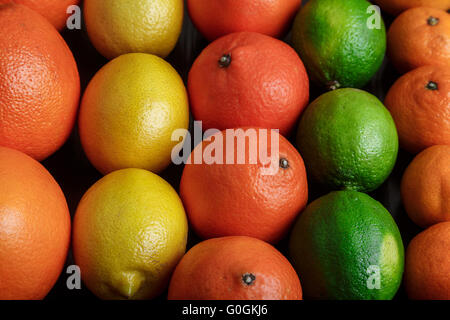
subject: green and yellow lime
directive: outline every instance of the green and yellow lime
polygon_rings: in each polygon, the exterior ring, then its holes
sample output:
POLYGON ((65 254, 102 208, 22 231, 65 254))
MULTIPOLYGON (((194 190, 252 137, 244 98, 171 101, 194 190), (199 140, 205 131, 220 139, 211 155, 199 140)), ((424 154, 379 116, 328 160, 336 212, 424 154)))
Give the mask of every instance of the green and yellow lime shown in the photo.
POLYGON ((396 293, 400 285, 404 268, 404 249, 399 230, 390 213, 378 202, 365 194, 353 191, 338 191, 329 194, 311 203, 301 215, 294 227, 290 239, 289 248, 290 256, 299 275, 306 298, 321 299, 356 300, 375 299, 392 299, 396 293))
POLYGON ((300 122, 297 138, 297 144, 306 165, 309 178, 330 190, 339 190, 343 189, 368 192, 376 189, 387 179, 394 167, 397 157, 399 145, 396 127, 390 113, 376 97, 362 90, 347 88, 329 92, 321 96, 308 106, 300 122))
POLYGON ((310 77, 316 83, 329 89, 333 89, 341 87, 348 87, 361 88, 368 82, 381 66, 386 50, 386 32, 384 23, 378 11, 367 0, 310 0, 299 12, 294 23, 292 37, 293 46, 297 50, 306 66, 310 77))

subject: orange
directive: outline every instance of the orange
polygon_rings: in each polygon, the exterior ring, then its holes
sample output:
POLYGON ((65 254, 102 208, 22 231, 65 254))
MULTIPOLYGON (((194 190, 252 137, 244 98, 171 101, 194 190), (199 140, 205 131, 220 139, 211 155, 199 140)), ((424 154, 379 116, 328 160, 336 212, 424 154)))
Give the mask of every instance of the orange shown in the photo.
POLYGON ((450 145, 440 145, 428 148, 419 154, 413 161, 406 170, 402 180, 401 188, 403 201, 405 208, 410 218, 418 225, 422 227, 426 227, 441 222, 450 221, 450 145))
POLYGON ((0 4, 3 4, 13 2, 18 4, 22 4, 36 11, 47 19, 54 27, 60 31, 64 29, 66 25, 66 22, 69 16, 67 12, 67 8, 72 5, 79 5, 81 0, 0 0, 0 4))
POLYGON ((450 15, 445 11, 433 8, 423 7, 418 7, 406 11, 399 16, 392 24, 387 34, 388 46, 388 52, 393 64, 399 71, 403 73, 424 65, 437 65, 450 66, 450 15))
POLYGON ((253 238, 236 236, 212 239, 202 242, 193 247, 182 259, 175 270, 170 283, 168 295, 168 300, 302 300, 302 290, 299 279, 294 269, 285 257, 272 246, 262 241, 253 238))
POLYGON ((293 49, 282 41, 257 33, 242 32, 231 34, 217 40, 208 46, 200 55, 195 62, 189 74, 188 87, 192 111, 195 118, 202 121, 204 129, 215 128, 220 130, 237 127, 250 126, 279 129, 282 134, 287 134, 291 131, 308 102, 309 96, 309 80, 303 64, 301 60, 293 49))
POLYGON ((412 153, 417 153, 433 145, 446 144, 450 144, 450 66, 425 66, 412 71, 403 76, 392 86, 387 95, 384 103, 391 113, 397 127, 401 147, 406 150, 412 153))
POLYGON ((61 147, 68 137, 73 127, 76 116, 80 91, 79 77, 76 63, 70 50, 63 39, 47 20, 32 10, 22 5, 10 4, 0 5, 0 29, 2 33, 0 40, 0 145, 20 150, 38 160, 44 159, 61 147))
POLYGON ((450 0, 375 0, 374 2, 381 7, 382 10, 387 12, 393 15, 397 15, 406 10, 411 8, 424 6, 431 7, 439 9, 446 10, 450 9, 450 0))
POLYGON ((190 16, 195 25, 204 36, 209 40, 214 40, 220 37, 234 32, 249 31, 260 33, 275 37, 280 37, 284 35, 289 28, 294 17, 301 5, 302 0, 210 0, 206 1, 202 0, 188 0, 187 3, 190 16))
POLYGON ((41 299, 45 297, 55 283, 61 272, 66 258, 70 239, 70 217, 64 194, 57 183, 46 169, 39 163, 21 152, 8 148, 0 147, 0 300, 21 299, 41 299))
POLYGON ((190 162, 185 167, 181 178, 180 193, 191 224, 196 233, 203 238, 239 235, 253 237, 274 243, 280 240, 287 232, 297 215, 307 204, 308 191, 305 167, 301 156, 287 140, 273 130, 265 135, 265 130, 246 128, 233 131, 238 138, 232 135, 232 129, 220 132, 205 140, 195 148, 190 157, 190 162), (255 153, 256 149, 258 154, 267 154, 272 157, 271 165, 255 153), (226 159, 235 159, 233 164, 226 159), (276 146, 277 139, 279 144, 278 153, 276 146), (218 146, 223 139, 223 147, 218 146), (202 155, 203 149, 203 160, 197 155, 202 155), (267 148, 262 145, 267 141, 267 148), (211 152, 214 157, 208 157, 211 152), (220 158, 224 159, 220 165, 220 158))
POLYGON ((406 252, 405 271, 404 281, 406 290, 409 298, 416 300, 450 300, 450 236, 450 222, 442 222, 431 227, 422 232, 411 241, 406 252))

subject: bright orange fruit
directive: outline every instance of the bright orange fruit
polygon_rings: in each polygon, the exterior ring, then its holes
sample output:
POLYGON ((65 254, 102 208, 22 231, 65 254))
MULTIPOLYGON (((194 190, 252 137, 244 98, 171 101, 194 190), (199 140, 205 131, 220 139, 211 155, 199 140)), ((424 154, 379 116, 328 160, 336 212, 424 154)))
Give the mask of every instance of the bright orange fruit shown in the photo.
POLYGON ((215 128, 221 130, 234 127, 251 126, 279 129, 282 134, 286 135, 291 131, 308 102, 309 98, 309 81, 304 65, 295 51, 285 43, 276 39, 257 33, 242 32, 231 34, 217 40, 208 46, 200 55, 195 62, 189 74, 188 85, 192 112, 196 120, 202 120, 204 129, 215 128))
POLYGON ((308 191, 306 173, 304 163, 299 153, 285 138, 273 131, 264 136, 264 131, 246 128, 240 131, 249 135, 245 138, 240 140, 226 134, 230 130, 220 132, 198 145, 191 155, 191 164, 187 164, 184 169, 180 186, 180 193, 191 224, 196 233, 203 238, 238 235, 255 237, 273 243, 277 242, 286 234, 294 220, 307 203, 308 191), (205 154, 214 147, 215 142, 223 140, 223 149, 218 147, 214 153, 218 155, 223 154, 224 164, 212 163, 205 154), (269 164, 265 164, 263 158, 259 157, 251 163, 251 150, 262 154, 273 155, 272 168, 276 170, 271 172, 269 164), (204 153, 202 164, 195 164, 199 159, 196 154, 201 154, 203 149, 204 153), (276 145, 272 141, 272 137, 279 140, 279 153, 277 154, 276 145), (268 142, 267 151, 260 147, 261 142, 268 142), (234 164, 226 163, 227 158, 235 159, 234 164), (232 149, 225 146, 236 140, 232 149), (238 157, 246 158, 238 165, 238 157))
POLYGON ((169 286, 168 299, 173 300, 302 300, 302 288, 297 274, 286 258, 272 246, 260 240, 248 237, 225 237, 207 240, 193 247, 182 259, 175 270, 169 286))
POLYGON ((423 151, 414 159, 405 172, 402 181, 401 189, 404 206, 410 218, 418 225, 422 227, 426 227, 441 222, 450 221, 450 145, 441 145, 431 147, 423 151))
POLYGON ((435 65, 450 66, 450 15, 445 11, 433 8, 423 7, 417 7, 406 11, 396 18, 390 27, 387 35, 388 45, 388 54, 396 68, 402 73, 407 72, 421 66, 430 65, 435 65))
POLYGON ((75 122, 80 92, 80 82, 76 63, 72 54, 64 40, 45 18, 34 11, 24 6, 15 4, 0 5, 0 29, 2 34, 0 41, 0 145, 20 150, 38 160, 44 159, 60 148, 69 136, 75 122))
POLYGON ((43 299, 54 285, 62 270, 69 246, 70 236, 70 215, 64 195, 58 184, 42 165, 28 156, 16 150, 0 147, 0 300, 31 299, 43 299))
POLYGON ((304 65, 295 51, 284 42, 261 34, 248 32, 240 32, 231 34, 217 40, 208 46, 200 55, 195 62, 189 74, 188 87, 192 113, 196 120, 201 120, 205 129, 215 128, 220 130, 247 126, 277 129, 284 135, 289 134, 309 101, 309 82, 304 65))
POLYGON ((427 66, 419 68, 408 73, 403 76, 392 86, 387 95, 384 103, 391 113, 397 127, 400 141, 400 146, 404 149, 412 153, 417 153, 431 146, 441 144, 445 145, 450 143, 450 66, 439 66, 427 66))
POLYGON ((415 300, 450 300, 450 236, 450 222, 442 222, 427 229, 415 237, 409 244, 406 254, 404 282, 408 297, 415 300))

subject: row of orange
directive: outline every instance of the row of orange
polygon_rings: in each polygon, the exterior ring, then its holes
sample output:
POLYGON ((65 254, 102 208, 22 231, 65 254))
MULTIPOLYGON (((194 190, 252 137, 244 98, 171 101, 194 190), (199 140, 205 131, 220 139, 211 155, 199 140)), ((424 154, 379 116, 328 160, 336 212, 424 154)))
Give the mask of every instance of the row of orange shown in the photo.
MULTIPOLYGON (((442 10, 424 7, 408 9, 395 19, 388 34, 389 55, 393 63, 399 71, 406 72, 389 90, 385 103, 395 120, 403 148, 414 154, 420 152, 407 169, 402 179, 401 190, 404 207, 410 218, 418 225, 426 229, 414 238, 407 249, 405 267, 405 281, 411 298, 420 299, 448 299, 447 275, 450 267, 449 247, 450 221, 450 63, 450 18, 448 13, 442 10)), ((447 9, 450 2, 441 1, 442 9, 447 9)))

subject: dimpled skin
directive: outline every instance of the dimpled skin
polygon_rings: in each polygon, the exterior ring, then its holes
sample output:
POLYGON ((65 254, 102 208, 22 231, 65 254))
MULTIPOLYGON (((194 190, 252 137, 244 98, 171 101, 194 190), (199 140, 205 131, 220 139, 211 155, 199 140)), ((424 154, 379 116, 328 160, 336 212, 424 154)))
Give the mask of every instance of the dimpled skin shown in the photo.
POLYGON ((406 74, 397 80, 388 92, 384 103, 389 110, 396 124, 400 141, 400 146, 411 153, 417 153, 433 145, 446 144, 450 144, 450 66, 444 66, 435 65, 418 68, 406 74), (429 86, 430 82, 437 84, 437 90, 432 90, 429 86))
POLYGON ((422 7, 418 7, 406 11, 396 18, 389 28, 388 35, 388 54, 392 63, 400 73, 404 73, 425 65, 433 65, 450 66, 450 15, 445 11, 432 8, 422 7), (434 25, 429 24, 430 17, 439 19, 438 23, 434 25))
POLYGON ((138 52, 154 54, 164 58, 174 49, 182 29, 184 5, 183 0, 116 0, 112 1, 98 0, 86 0, 84 4, 84 16, 88 34, 91 41, 98 51, 109 60, 127 53, 138 52))
POLYGON ((64 195, 58 184, 42 165, 30 157, 16 150, 0 147, 0 300, 20 300, 43 299, 55 284, 63 268, 69 247, 70 237, 70 215, 64 195))
POLYGON ((394 122, 389 112, 375 96, 361 90, 347 88, 326 93, 314 101, 306 110, 298 128, 297 143, 306 165, 309 178, 320 184, 333 190, 346 189, 367 192, 374 190, 382 184, 390 174, 396 162, 398 151, 398 137, 394 122))
POLYGON ((415 300, 450 300, 450 255, 448 254, 450 250, 450 222, 443 222, 432 226, 419 234, 411 241, 407 249, 406 255, 404 284, 409 298, 415 300))
POLYGON ((402 196, 405 209, 411 219, 418 225, 425 228, 437 223, 446 221, 450 221, 450 145, 437 145, 429 148, 420 153, 411 163, 405 172, 402 180, 401 189, 402 196))
MULTIPOLYGON (((244 150, 242 143, 234 143, 234 149, 230 149, 225 146, 233 138, 224 131, 216 134, 218 141, 223 140, 223 149, 218 148, 225 157, 232 157, 232 150, 234 150, 234 155, 244 155, 245 149, 246 164, 237 164, 237 157, 234 164, 207 164, 207 157, 198 165, 197 152, 203 150, 205 155, 215 139, 204 140, 202 144, 196 147, 190 157, 190 163, 186 164, 182 176, 180 186, 180 193, 193 229, 201 237, 205 239, 215 237, 239 235, 254 237, 272 243, 278 242, 286 233, 296 217, 306 205, 308 196, 308 190, 305 167, 301 157, 293 146, 284 138, 275 132, 270 133, 265 137, 260 129, 249 140, 259 145, 261 141, 268 142, 269 153, 257 146, 258 153, 275 155, 274 165, 278 170, 273 175, 263 171, 269 167, 261 161, 250 163, 250 144, 246 142, 244 150), (270 140, 275 134, 279 140, 279 155, 276 157, 276 149, 270 140), (289 167, 284 169, 279 166, 280 159, 287 159, 289 167)), ((249 133, 252 128, 243 128, 242 132, 249 133)))
POLYGON ((145 169, 155 172, 159 172, 168 166, 171 161, 171 155, 172 149, 178 142, 171 140, 172 132, 177 129, 187 129, 189 120, 189 110, 187 93, 182 80, 176 71, 165 61, 157 56, 140 53, 134 53, 121 56, 113 60, 103 67, 94 77, 89 84, 83 96, 79 118, 79 129, 81 141, 85 152, 92 164, 101 172, 105 174, 115 170, 132 167, 145 169))
POLYGON ((262 33, 277 38, 283 36, 289 28, 294 17, 301 5, 302 0, 210 0, 206 1, 202 0, 188 0, 187 4, 190 16, 196 27, 208 40, 212 41, 222 36, 232 33, 246 31, 262 33))
POLYGON ((393 15, 397 15, 406 10, 411 8, 418 7, 431 7, 443 10, 450 10, 450 0, 374 0, 375 3, 380 6, 382 10, 387 12, 393 15))
POLYGON ((301 60, 293 49, 281 41, 261 34, 245 32, 241 32, 228 35, 217 40, 208 46, 195 61, 189 73, 188 86, 190 97, 191 109, 196 120, 202 120, 204 129, 215 128, 220 130, 245 126, 252 126, 277 129, 284 135, 289 134, 309 100, 309 82, 307 73, 301 60), (231 55, 231 62, 228 67, 220 67, 219 62, 222 56, 227 54, 231 55))
POLYGON ((196 245, 184 256, 175 270, 169 286, 168 299, 173 300, 302 300, 302 288, 297 274, 286 258, 272 246, 260 240, 248 237, 234 236, 207 240, 196 245), (245 274, 252 274, 255 278, 249 286, 242 280, 245 274))
POLYGON ((319 85, 329 87, 331 82, 337 81, 340 87, 349 87, 360 88, 367 84, 380 67, 384 59, 386 48, 386 32, 382 18, 380 28, 369 29, 367 25, 369 19, 374 13, 368 13, 368 8, 371 4, 364 0, 314 0, 308 2, 300 11, 295 19, 292 37, 293 47, 297 50, 306 66, 309 77, 319 85))
POLYGON ((0 145, 20 150, 38 160, 43 160, 61 147, 68 137, 75 122, 80 92, 80 82, 76 63, 70 50, 63 39, 47 20, 32 10, 22 5, 10 4, 0 5, 0 28, 2 36, 0 38, 0 145))
POLYGON ((142 169, 123 169, 112 173, 104 177, 96 183, 86 192, 78 206, 74 220, 73 239, 74 259, 80 267, 83 281, 94 294, 103 299, 150 299, 159 295, 166 287, 173 269, 185 253, 188 228, 186 216, 181 201, 173 188, 159 176, 142 169))
POLYGON ((24 5, 36 11, 40 14, 44 16, 56 29, 60 31, 64 29, 66 25, 66 21, 69 16, 66 11, 69 6, 76 5, 80 5, 80 0, 0 0, 0 5, 2 4, 14 2, 15 3, 24 5))
POLYGON ((346 300, 357 300, 376 299, 387 300, 393 298, 401 284, 404 265, 404 249, 400 233, 398 228, 389 212, 378 202, 365 194, 353 191, 338 191, 329 194, 309 204, 297 221, 292 231, 289 246, 290 257, 301 279, 305 297, 313 299, 346 300), (376 285, 369 277, 375 274, 375 268, 379 270, 380 289, 370 288, 368 284, 376 285))

